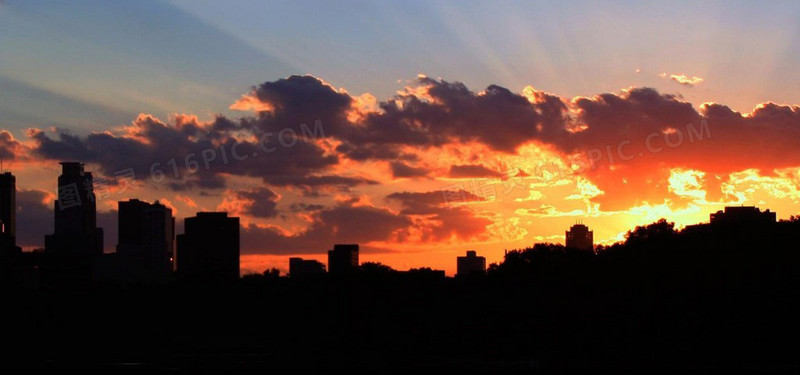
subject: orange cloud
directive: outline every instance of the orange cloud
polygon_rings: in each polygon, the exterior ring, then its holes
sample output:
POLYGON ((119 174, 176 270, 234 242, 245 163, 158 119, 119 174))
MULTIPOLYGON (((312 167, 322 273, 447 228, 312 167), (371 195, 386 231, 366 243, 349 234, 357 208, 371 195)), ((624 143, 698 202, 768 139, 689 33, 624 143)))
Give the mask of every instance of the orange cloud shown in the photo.
POLYGON ((177 200, 182 202, 188 206, 192 208, 197 208, 198 206, 195 200, 185 195, 176 195, 176 197, 175 197, 177 200))
POLYGON ((261 101, 252 94, 243 94, 239 99, 229 106, 229 109, 242 111, 263 112, 270 112, 274 110, 274 106, 269 103, 261 101))
POLYGON ((668 78, 673 81, 677 83, 685 86, 692 87, 696 86, 704 82, 703 78, 696 76, 689 76, 682 74, 674 74, 660 73, 658 76, 665 79, 668 78))

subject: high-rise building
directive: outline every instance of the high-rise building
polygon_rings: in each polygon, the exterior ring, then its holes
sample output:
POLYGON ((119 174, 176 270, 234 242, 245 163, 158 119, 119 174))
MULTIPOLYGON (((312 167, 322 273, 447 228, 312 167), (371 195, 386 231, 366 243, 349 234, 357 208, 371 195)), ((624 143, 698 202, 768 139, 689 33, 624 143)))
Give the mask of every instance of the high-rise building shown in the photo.
POLYGON ((359 266, 359 244, 335 244, 332 250, 328 250, 328 269, 330 274, 342 274, 351 272, 357 270, 359 266))
POLYGON ((101 255, 103 251, 103 230, 96 227, 96 204, 93 189, 92 173, 84 171, 84 164, 77 162, 61 162, 62 168, 62 173, 58 178, 58 198, 54 203, 54 234, 45 237, 45 251, 50 254, 69 255, 101 255))
POLYGON ((173 245, 174 237, 174 220, 171 209, 161 204, 157 201, 153 204, 135 199, 118 202, 118 244, 116 248, 120 261, 126 263, 137 271, 148 276, 156 277, 169 275, 173 269, 174 249, 173 245))
POLYGON ((472 250, 466 251, 466 256, 461 257, 457 257, 457 276, 465 276, 471 274, 481 274, 485 273, 486 269, 486 261, 485 257, 481 256, 477 256, 476 251, 472 250))
POLYGON ((569 230, 565 232, 565 245, 567 248, 571 248, 590 251, 594 249, 593 244, 593 231, 590 231, 587 225, 581 223, 571 226, 569 230))
POLYGON ((296 257, 291 257, 289 260, 289 276, 292 278, 306 278, 319 276, 325 274, 325 267, 322 263, 315 260, 309 260, 296 257))
POLYGON ((195 217, 185 218, 184 223, 184 234, 177 235, 176 271, 182 276, 192 279, 217 280, 231 280, 239 278, 240 230, 238 217, 228 217, 227 212, 199 212, 195 217))
POLYGON ((0 175, 0 248, 5 249, 10 249, 15 246, 16 224, 16 201, 15 178, 11 173, 7 172, 0 175))
POLYGON ((4 173, 0 175, 0 284, 5 284, 15 279, 13 275, 17 273, 19 260, 21 255, 21 249, 16 246, 15 239, 16 210, 15 197, 15 177, 10 173, 4 173))
POLYGON ((84 164, 77 162, 62 162, 62 173, 58 178, 58 198, 54 203, 54 233, 45 237, 45 245, 44 262, 41 269, 42 284, 49 288, 65 288, 89 283, 94 276, 94 264, 103 253, 103 230, 96 227, 96 206, 91 173, 84 171, 84 164))

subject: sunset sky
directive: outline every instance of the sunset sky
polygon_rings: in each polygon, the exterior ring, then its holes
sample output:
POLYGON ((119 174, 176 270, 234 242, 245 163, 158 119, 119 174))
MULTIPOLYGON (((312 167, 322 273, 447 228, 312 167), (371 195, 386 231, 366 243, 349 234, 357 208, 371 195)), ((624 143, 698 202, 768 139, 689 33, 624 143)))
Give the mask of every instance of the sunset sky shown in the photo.
POLYGON ((492 262, 501 261, 504 250, 545 242, 563 243, 565 230, 579 219, 593 230, 597 244, 622 240, 627 229, 664 217, 680 226, 707 221, 709 214, 727 205, 755 205, 777 211, 779 219, 800 214, 800 2, 671 2, 653 6, 631 1, 595 2, 289 2, 184 0, 94 1, 67 2, 0 0, 0 147, 4 169, 17 175, 18 243, 27 249, 43 247, 44 235, 53 232, 53 205, 60 160, 82 160, 95 175, 100 225, 106 230, 105 248, 111 252, 116 243, 116 201, 132 198, 161 202, 173 208, 179 221, 200 211, 224 210, 241 217, 242 272, 260 272, 272 266, 287 270, 289 255, 322 260, 334 243, 361 243, 361 261, 379 261, 400 270, 425 266, 455 272, 455 258, 472 248, 492 262))

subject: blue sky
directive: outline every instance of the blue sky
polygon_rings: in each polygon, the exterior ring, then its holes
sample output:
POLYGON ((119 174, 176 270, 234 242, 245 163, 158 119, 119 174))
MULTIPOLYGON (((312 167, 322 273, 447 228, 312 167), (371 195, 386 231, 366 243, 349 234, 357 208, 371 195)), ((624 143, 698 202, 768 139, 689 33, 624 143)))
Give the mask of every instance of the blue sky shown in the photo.
POLYGON ((130 122, 139 111, 165 117, 172 113, 192 113, 203 117, 228 111, 227 107, 252 85, 294 74, 310 73, 358 95, 367 91, 384 100, 419 73, 464 82, 475 91, 496 83, 518 92, 526 85, 567 97, 617 91, 630 86, 653 86, 664 92, 679 93, 694 103, 717 101, 747 112, 756 104, 768 100, 791 104, 799 102, 800 75, 795 72, 800 50, 800 2, 665 2, 657 6, 630 1, 596 2, 413 2, 288 2, 184 0, 103 1, 89 0, 74 2, 6 0, 0 7, 0 125, 16 132, 31 126, 71 127, 76 131, 98 130, 130 122), (661 72, 703 77, 705 83, 690 89, 656 76, 661 72))

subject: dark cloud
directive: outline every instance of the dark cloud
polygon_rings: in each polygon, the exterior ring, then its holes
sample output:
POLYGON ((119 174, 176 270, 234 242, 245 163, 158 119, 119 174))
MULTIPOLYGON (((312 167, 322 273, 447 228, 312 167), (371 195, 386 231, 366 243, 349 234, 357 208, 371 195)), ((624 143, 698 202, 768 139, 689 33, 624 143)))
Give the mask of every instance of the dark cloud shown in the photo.
POLYGON ((324 205, 314 204, 309 204, 301 202, 294 202, 289 207, 289 211, 294 213, 303 212, 307 212, 318 211, 324 209, 325 207, 324 205))
POLYGON ((277 216, 278 212, 276 208, 279 197, 275 192, 267 188, 263 188, 252 191, 240 191, 236 193, 239 198, 249 201, 245 213, 254 217, 269 218, 277 216))
MULTIPOLYGON (((419 230, 422 234, 421 241, 436 241, 456 239, 466 240, 475 239, 481 239, 486 237, 486 227, 493 222, 485 217, 478 216, 476 211, 467 206, 448 206, 442 191, 433 191, 429 192, 400 192, 387 195, 386 200, 399 202, 402 208, 401 214, 425 218, 416 222, 419 230)), ((466 201, 477 202, 485 199, 465 191, 461 191, 466 201)))
POLYGON ((557 97, 537 92, 537 101, 532 103, 525 97, 493 84, 481 93, 470 91, 463 83, 420 78, 417 83, 425 95, 415 92, 401 94, 391 100, 380 103, 381 112, 369 114, 363 122, 339 137, 347 142, 340 149, 356 159, 366 157, 393 159, 403 146, 433 147, 443 145, 454 141, 482 143, 497 151, 512 153, 522 144, 550 134, 559 134, 565 132, 563 125, 567 105, 557 97))
POLYGON ((353 99, 346 93, 337 92, 334 88, 318 78, 308 75, 301 76, 293 75, 287 78, 265 83, 253 88, 252 95, 262 102, 271 105, 277 117, 286 116, 306 116, 311 115, 311 122, 316 118, 330 118, 337 117, 350 108, 353 99))
POLYGON ((391 171, 394 178, 406 178, 425 177, 431 172, 424 168, 418 167, 414 167, 406 163, 397 161, 390 162, 391 171))
POLYGON ((17 213, 17 226, 16 241, 19 246, 29 248, 44 248, 44 235, 53 233, 54 217, 52 203, 48 204, 44 202, 48 197, 48 193, 40 190, 18 190, 16 195, 17 213))
POLYGON ((366 243, 374 241, 386 241, 400 237, 407 231, 412 222, 409 218, 403 215, 398 215, 386 209, 368 206, 353 206, 349 204, 345 204, 336 207, 315 212, 312 216, 314 221, 306 231, 293 235, 286 235, 277 229, 260 227, 252 224, 242 229, 242 252, 250 254, 287 254, 296 253, 300 254, 323 253, 329 249, 335 243, 366 243))
POLYGON ((55 160, 78 160, 99 165, 100 171, 109 177, 133 169, 135 178, 140 180, 165 181, 167 186, 177 190, 195 186, 203 188, 222 188, 225 183, 223 175, 233 175, 257 177, 268 183, 279 186, 293 185, 311 188, 323 185, 333 185, 349 187, 373 182, 363 178, 325 175, 317 175, 338 163, 336 155, 326 155, 323 149, 313 143, 313 139, 303 137, 303 133, 288 133, 282 144, 277 138, 277 133, 262 142, 255 140, 240 140, 234 137, 239 133, 252 132, 245 125, 232 123, 227 119, 219 117, 210 124, 200 124, 193 118, 178 117, 173 125, 166 124, 151 116, 141 114, 124 135, 114 135, 107 133, 94 133, 84 137, 78 137, 64 131, 57 131, 54 139, 42 131, 32 131, 30 135, 36 143, 34 152, 43 158, 55 160))
MULTIPOLYGON (((476 239, 485 238, 487 225, 493 223, 488 219, 477 215, 475 211, 465 207, 445 207, 441 192, 433 191, 424 193, 402 192, 391 194, 385 199, 401 203, 402 209, 398 214, 385 208, 355 205, 355 200, 341 203, 338 207, 328 208, 312 205, 295 205, 294 209, 308 209, 313 221, 306 231, 289 236, 277 228, 269 227, 262 227, 252 224, 242 229, 242 245, 243 253, 256 254, 288 254, 323 253, 329 249, 333 243, 359 243, 363 244, 375 241, 385 241, 403 243, 411 241, 435 241, 459 239, 476 239), (411 232, 421 233, 421 237, 412 239, 411 232)), ((479 201, 479 197, 470 195, 473 201, 479 201)))
POLYGON ((502 176, 502 173, 489 169, 481 165, 455 165, 450 168, 449 173, 449 177, 456 178, 485 178, 489 177, 498 178, 502 176))

